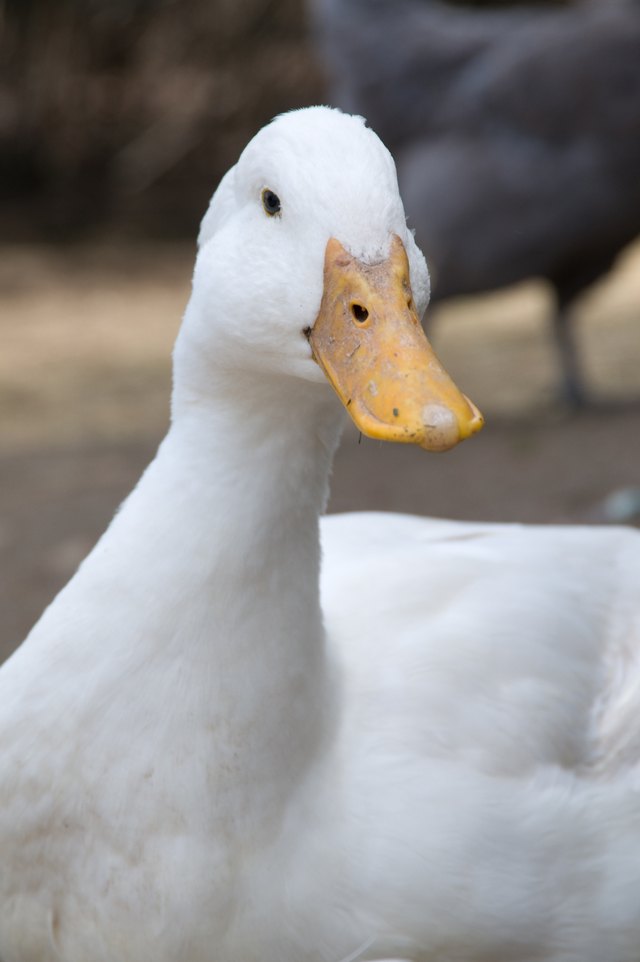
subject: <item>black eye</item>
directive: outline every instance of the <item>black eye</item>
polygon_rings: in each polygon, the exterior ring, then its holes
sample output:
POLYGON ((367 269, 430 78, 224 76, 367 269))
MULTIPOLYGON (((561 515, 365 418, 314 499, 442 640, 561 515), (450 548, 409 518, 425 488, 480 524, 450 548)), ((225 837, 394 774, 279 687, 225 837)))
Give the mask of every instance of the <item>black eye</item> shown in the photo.
POLYGON ((279 197, 274 192, 267 188, 263 188, 261 196, 263 206, 265 211, 268 215, 273 216, 279 213, 281 209, 281 203, 279 197))

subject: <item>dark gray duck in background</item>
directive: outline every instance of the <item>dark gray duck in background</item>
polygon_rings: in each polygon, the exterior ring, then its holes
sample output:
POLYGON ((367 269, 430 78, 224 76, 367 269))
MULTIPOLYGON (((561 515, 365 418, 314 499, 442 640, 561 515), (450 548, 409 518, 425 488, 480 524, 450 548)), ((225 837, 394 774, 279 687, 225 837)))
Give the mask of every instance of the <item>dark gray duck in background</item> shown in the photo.
POLYGON ((394 153, 408 218, 432 267, 435 299, 492 290, 534 276, 548 278, 558 295, 554 328, 561 352, 564 373, 563 396, 575 406, 585 402, 586 396, 567 315, 574 298, 609 270, 619 251, 640 233, 640 3, 635 0, 594 0, 553 7, 529 6, 482 10, 430 0, 310 0, 318 43, 327 64, 335 104, 364 115, 394 153))

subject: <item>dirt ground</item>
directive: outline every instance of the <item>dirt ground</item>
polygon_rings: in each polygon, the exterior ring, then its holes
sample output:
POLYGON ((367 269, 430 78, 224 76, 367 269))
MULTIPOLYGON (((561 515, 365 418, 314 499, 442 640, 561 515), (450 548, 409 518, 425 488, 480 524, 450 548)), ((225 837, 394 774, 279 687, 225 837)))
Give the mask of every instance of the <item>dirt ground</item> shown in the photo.
MULTIPOLYGON (((193 255, 192 245, 143 246, 106 242, 64 249, 4 247, 0 260, 0 660, 12 650, 95 541, 155 450, 167 424, 170 383, 170 350, 188 294, 193 255)), ((430 318, 431 337, 448 369, 488 417, 483 433, 446 455, 433 456, 417 450, 367 441, 348 429, 334 471, 331 510, 380 509, 473 519, 536 522, 596 522, 606 520, 610 494, 640 484, 640 248, 639 244, 624 255, 613 275, 578 306, 575 318, 589 384, 601 404, 575 417, 553 403, 559 374, 549 330, 551 295, 542 283, 532 283, 501 294, 446 305, 430 318)))

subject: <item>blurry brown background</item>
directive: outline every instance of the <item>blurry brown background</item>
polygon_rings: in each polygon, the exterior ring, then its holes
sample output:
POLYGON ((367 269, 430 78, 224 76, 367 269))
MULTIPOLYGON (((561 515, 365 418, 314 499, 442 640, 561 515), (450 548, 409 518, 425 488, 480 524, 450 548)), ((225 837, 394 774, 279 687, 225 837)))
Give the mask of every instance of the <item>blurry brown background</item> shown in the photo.
MULTIPOLYGON (((311 41, 302 0, 59 0, 5 0, 0 6, 3 54, 0 93, 0 658, 13 649, 95 540, 153 452, 167 425, 171 347, 188 294, 198 222, 213 188, 253 133, 279 111, 328 99, 328 82, 311 41)), ((612 273, 576 305, 575 318, 592 394, 606 401, 575 415, 554 402, 559 366, 548 329, 552 295, 544 281, 534 279, 504 292, 442 304, 430 319, 432 338, 446 365, 489 418, 480 437, 442 457, 366 441, 347 431, 334 473, 332 509, 382 508, 478 519, 593 522, 634 516, 633 494, 623 493, 640 482, 640 246, 623 251, 612 273)))

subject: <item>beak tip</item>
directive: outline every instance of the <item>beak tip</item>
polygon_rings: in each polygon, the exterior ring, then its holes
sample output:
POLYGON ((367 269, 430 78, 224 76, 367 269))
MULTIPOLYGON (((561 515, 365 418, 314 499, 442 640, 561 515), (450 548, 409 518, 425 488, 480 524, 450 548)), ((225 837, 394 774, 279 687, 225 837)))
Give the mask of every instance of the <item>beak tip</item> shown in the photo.
POLYGON ((461 433, 461 441, 480 431, 483 427, 485 422, 482 414, 473 402, 465 395, 463 395, 470 411, 471 416, 464 424, 460 423, 461 433))
POLYGON ((424 431, 420 446, 427 450, 437 452, 445 452, 479 431, 484 426, 484 419, 474 404, 465 397, 467 409, 461 413, 443 403, 431 403, 425 406, 422 412, 424 431))
POLYGON ((445 404, 435 403, 429 403, 422 409, 422 419, 424 427, 424 432, 421 447, 431 451, 442 452, 448 450, 456 445, 461 438, 461 426, 458 418, 453 410, 445 404))

